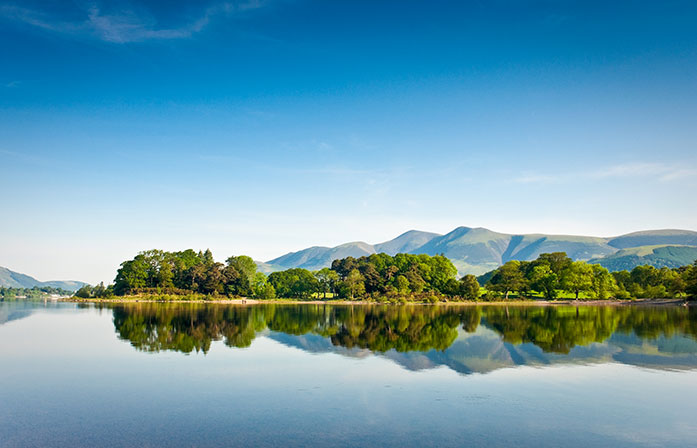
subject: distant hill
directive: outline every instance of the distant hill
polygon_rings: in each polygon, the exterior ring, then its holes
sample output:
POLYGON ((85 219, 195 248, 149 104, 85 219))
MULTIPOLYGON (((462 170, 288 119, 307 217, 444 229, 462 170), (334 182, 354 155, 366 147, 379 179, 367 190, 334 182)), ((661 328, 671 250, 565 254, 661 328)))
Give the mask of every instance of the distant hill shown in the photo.
POLYGON ((697 259, 697 247, 687 246, 653 245, 623 249, 613 254, 603 258, 591 260, 592 262, 600 264, 611 271, 626 270, 630 270, 639 265, 650 265, 658 268, 663 267, 673 268, 691 264, 697 259))
POLYGON ((663 230, 657 230, 636 232, 609 239, 608 244, 614 248, 621 249, 644 246, 657 245, 672 245, 697 246, 697 232, 684 230, 668 229, 663 230))
POLYGON ((425 245, 434 239, 442 236, 439 234, 414 230, 410 230, 391 240, 383 243, 376 244, 374 247, 377 253, 385 253, 389 255, 395 255, 398 253, 408 253, 425 245))
POLYGON ((25 288, 42 287, 46 286, 63 289, 69 291, 75 291, 87 283, 76 281, 53 281, 41 282, 30 276, 12 271, 4 267, 0 267, 0 287, 25 288))
POLYGON ((319 246, 315 246, 296 252, 292 252, 264 263, 258 263, 261 269, 276 268, 272 270, 288 269, 294 266, 311 270, 315 270, 330 266, 333 260, 351 256, 356 258, 377 253, 385 253, 392 255, 399 253, 408 253, 422 246, 440 235, 435 233, 412 230, 400 235, 394 239, 374 245, 363 242, 350 242, 332 248, 319 246))
POLYGON ((315 270, 330 266, 333 260, 349 257, 359 257, 376 253, 375 247, 369 244, 362 242, 350 242, 332 248, 316 246, 296 252, 292 252, 267 262, 267 264, 272 265, 279 266, 285 269, 292 267, 298 267, 310 270, 315 270))
MULTIPOLYGON (((349 256, 358 257, 382 252, 392 255, 399 253, 426 254, 433 255, 442 254, 450 259, 458 269, 459 275, 470 274, 481 275, 511 260, 533 260, 543 253, 564 251, 574 260, 593 260, 598 262, 616 254, 623 249, 647 246, 676 246, 697 247, 697 232, 685 230, 657 230, 637 232, 610 238, 586 236, 534 234, 507 234, 495 232, 484 228, 459 227, 444 235, 414 230, 408 231, 391 240, 373 245, 363 242, 353 242, 334 247, 316 246, 287 254, 264 263, 258 263, 264 272, 299 267, 314 270, 329 266, 333 260, 349 256)), ((680 260, 686 260, 692 255, 688 249, 664 249, 650 258, 657 266, 672 265, 680 260)), ((616 266, 611 261, 607 266, 616 266)))

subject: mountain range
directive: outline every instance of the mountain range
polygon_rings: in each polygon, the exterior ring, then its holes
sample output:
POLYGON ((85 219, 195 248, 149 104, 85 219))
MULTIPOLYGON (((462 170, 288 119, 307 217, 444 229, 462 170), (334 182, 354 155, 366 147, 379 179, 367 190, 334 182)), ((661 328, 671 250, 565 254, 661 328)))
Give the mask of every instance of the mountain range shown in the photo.
POLYGON ((359 257, 379 253, 393 255, 400 253, 436 255, 441 254, 450 259, 457 268, 460 275, 469 274, 479 275, 494 269, 510 260, 535 260, 541 253, 556 252, 566 252, 568 256, 575 260, 591 261, 602 265, 611 270, 631 269, 636 265, 649 264, 659 267, 675 267, 692 263, 697 257, 697 231, 671 229, 643 231, 612 237, 535 234, 508 234, 495 232, 484 228, 459 227, 444 235, 416 230, 410 230, 389 241, 377 244, 370 244, 363 242, 352 242, 333 247, 315 246, 295 252, 289 253, 266 262, 257 262, 260 270, 267 273, 297 267, 314 270, 330 266, 333 260, 348 257, 359 257))
POLYGON ((0 266, 0 287, 22 288, 45 287, 51 287, 63 289, 69 291, 76 291, 87 283, 76 281, 52 281, 42 282, 30 276, 16 272, 0 266))

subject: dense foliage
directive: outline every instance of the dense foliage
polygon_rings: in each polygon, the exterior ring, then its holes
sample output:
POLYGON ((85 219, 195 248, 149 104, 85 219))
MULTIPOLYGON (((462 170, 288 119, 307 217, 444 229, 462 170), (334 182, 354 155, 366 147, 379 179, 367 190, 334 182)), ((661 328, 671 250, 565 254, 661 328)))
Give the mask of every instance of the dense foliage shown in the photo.
POLYGON ((57 296, 66 297, 72 295, 73 293, 64 289, 47 286, 41 286, 43 287, 22 288, 0 287, 0 299, 7 300, 23 299, 36 300, 42 300, 51 296, 57 296))
POLYGON ((189 295, 202 294, 207 296, 246 297, 268 299, 276 297, 302 299, 336 297, 353 300, 371 298, 381 300, 417 300, 436 301, 443 298, 456 299, 475 299, 479 297, 479 286, 475 276, 468 275, 457 281, 457 270, 447 258, 438 256, 399 254, 393 257, 385 254, 376 254, 366 257, 336 260, 331 267, 312 272, 300 267, 272 273, 268 277, 256 271, 256 263, 248 256, 237 256, 228 258, 225 264, 215 262, 210 251, 198 252, 191 250, 176 252, 151 250, 139 253, 136 257, 121 264, 113 286, 85 286, 75 295, 87 298, 117 296, 144 293, 189 295))
POLYGON ((679 268, 657 268, 648 265, 638 266, 630 271, 611 272, 597 264, 591 264, 581 261, 573 261, 562 252, 542 254, 535 261, 510 261, 497 269, 479 278, 488 290, 499 293, 508 298, 510 293, 515 293, 521 296, 528 296, 537 293, 548 299, 554 299, 562 292, 570 293, 576 300, 580 297, 603 299, 612 297, 621 299, 638 298, 666 298, 688 296, 697 297, 697 263, 679 268))
POLYGON ((163 297, 202 299, 220 297, 235 297, 307 299, 337 298, 351 300, 435 302, 439 301, 475 300, 480 297, 480 283, 487 287, 487 298, 506 297, 513 293, 519 297, 542 296, 551 300, 565 293, 576 298, 651 298, 697 296, 697 265, 671 269, 640 266, 632 270, 611 273, 600 265, 571 260, 564 252, 543 254, 533 261, 511 261, 478 279, 470 274, 457 279, 457 270, 449 259, 443 256, 400 254, 392 256, 383 253, 357 258, 351 257, 335 260, 330 267, 313 272, 300 268, 293 268, 265 275, 257 271, 256 263, 249 256, 231 256, 224 264, 215 261, 210 250, 196 252, 190 249, 179 252, 152 250, 141 252, 131 260, 122 263, 113 285, 85 286, 76 293, 76 297, 93 298, 141 294, 156 294, 163 297))

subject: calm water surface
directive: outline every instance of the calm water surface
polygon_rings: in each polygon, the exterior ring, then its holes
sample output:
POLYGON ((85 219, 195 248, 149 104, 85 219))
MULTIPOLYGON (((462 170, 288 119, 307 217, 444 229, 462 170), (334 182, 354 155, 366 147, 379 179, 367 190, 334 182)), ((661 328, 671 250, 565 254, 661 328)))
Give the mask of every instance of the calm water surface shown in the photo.
POLYGON ((580 307, 468 307, 276 305, 244 306, 181 304, 88 305, 0 302, 0 447, 29 446, 399 446, 585 446, 695 446, 697 438, 697 312, 696 308, 580 307))

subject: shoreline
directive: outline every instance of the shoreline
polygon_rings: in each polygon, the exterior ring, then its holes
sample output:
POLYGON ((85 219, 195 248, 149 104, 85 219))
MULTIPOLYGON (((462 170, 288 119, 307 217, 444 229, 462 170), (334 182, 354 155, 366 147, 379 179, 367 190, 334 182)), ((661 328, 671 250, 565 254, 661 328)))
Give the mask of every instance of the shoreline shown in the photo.
POLYGON ((530 299, 526 300, 514 299, 503 301, 473 301, 429 303, 419 302, 393 303, 370 301, 324 300, 309 300, 275 299, 264 300, 256 299, 224 299, 202 300, 160 300, 147 298, 127 297, 114 299, 92 298, 79 298, 72 297, 57 300, 62 302, 79 303, 111 303, 122 304, 145 303, 189 303, 240 305, 244 306, 249 305, 273 304, 288 305, 334 305, 345 306, 350 305, 425 306, 556 306, 697 306, 697 302, 693 302, 683 299, 652 299, 618 300, 614 299, 602 300, 597 299, 585 300, 564 299, 555 301, 530 299))

